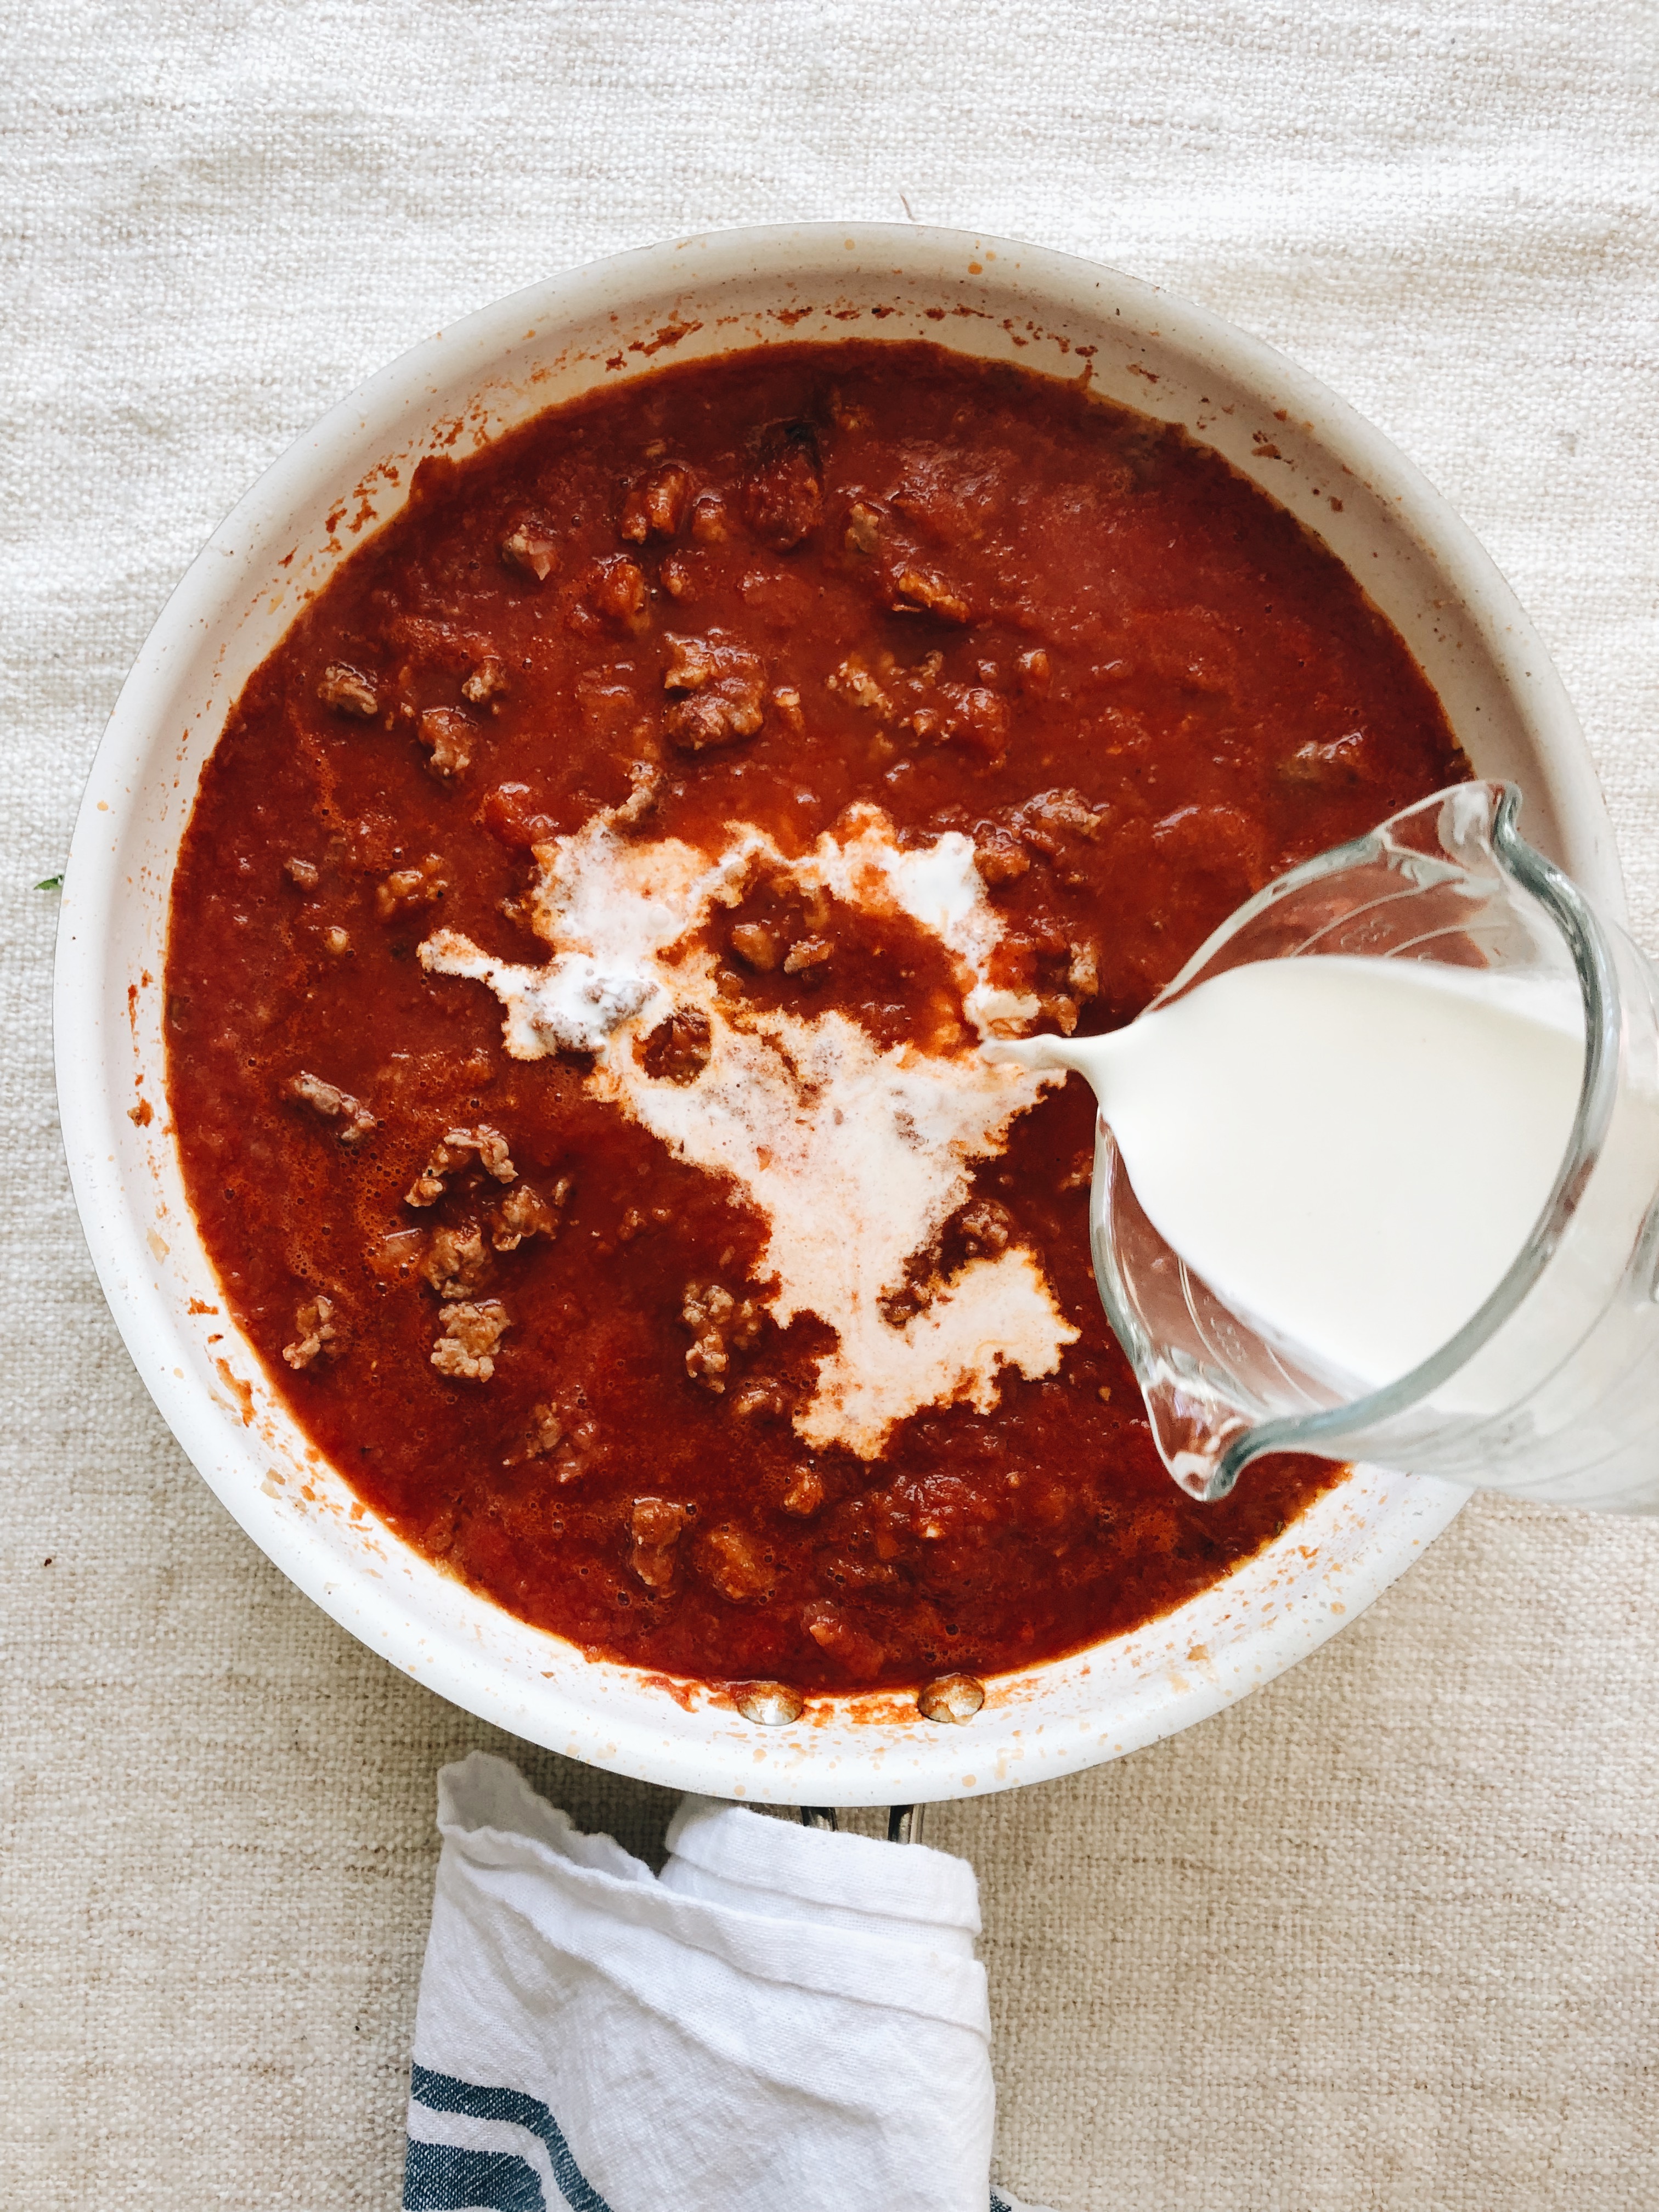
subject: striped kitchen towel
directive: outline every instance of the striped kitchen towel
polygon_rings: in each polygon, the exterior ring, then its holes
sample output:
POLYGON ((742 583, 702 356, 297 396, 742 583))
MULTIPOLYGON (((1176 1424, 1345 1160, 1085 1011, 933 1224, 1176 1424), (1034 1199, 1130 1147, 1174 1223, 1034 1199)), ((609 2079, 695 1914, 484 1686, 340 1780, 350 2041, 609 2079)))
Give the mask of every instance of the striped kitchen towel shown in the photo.
POLYGON ((976 1880, 966 1863, 939 1851, 804 1828, 738 1808, 687 1798, 670 1825, 668 1862, 659 1876, 608 1838, 583 1836, 505 1760, 477 1752, 439 1776, 439 1821, 443 1844, 416 2018, 404 2198, 407 2212, 1020 2212, 988 2179, 994 2111, 985 1975, 972 1953, 979 1925, 976 1880))

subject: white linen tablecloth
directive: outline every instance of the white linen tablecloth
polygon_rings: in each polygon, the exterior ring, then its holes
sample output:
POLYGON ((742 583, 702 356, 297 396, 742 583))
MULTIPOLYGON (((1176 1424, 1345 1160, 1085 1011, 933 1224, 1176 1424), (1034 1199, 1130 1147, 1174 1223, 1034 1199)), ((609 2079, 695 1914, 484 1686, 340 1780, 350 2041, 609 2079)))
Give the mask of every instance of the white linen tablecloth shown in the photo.
MULTIPOLYGON (((56 1137, 47 1054, 52 894, 81 779, 123 676, 170 587, 217 516, 320 410, 401 348, 476 305, 581 258, 696 228, 843 215, 963 224, 1091 254, 1195 296, 1296 356, 1395 436, 1462 509, 1520 590, 1580 706, 1620 833, 1638 929, 1659 949, 1659 658, 1655 643, 1659 140, 1651 0, 1328 0, 1316 11, 1278 0, 973 0, 926 12, 872 0, 431 0, 416 10, 384 0, 9 0, 0 81, 0 591, 7 865, 0 879, 5 1007, 3 1698, 4 2203, 325 2212, 396 2203, 416 1984, 431 1893, 434 1769, 491 1735, 352 1645, 257 1557, 185 1467, 126 1364, 79 1242, 56 1137)), ((1220 1719, 1115 1768, 936 1814, 931 1836, 980 1872, 1000 2102, 995 2173, 1018 2193, 1073 2212, 1636 2212, 1655 2198, 1656 1533, 1480 1501, 1399 1588, 1316 1659, 1220 1719)), ((663 1795, 517 1751, 545 1794, 654 1859, 669 1808, 663 1795)))

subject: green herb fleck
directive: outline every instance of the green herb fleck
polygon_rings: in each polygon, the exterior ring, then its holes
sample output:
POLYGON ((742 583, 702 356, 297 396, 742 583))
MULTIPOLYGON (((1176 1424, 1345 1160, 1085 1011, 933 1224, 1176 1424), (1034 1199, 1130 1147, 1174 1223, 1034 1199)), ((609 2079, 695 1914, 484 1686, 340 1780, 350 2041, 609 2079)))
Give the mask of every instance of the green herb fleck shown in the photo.
POLYGON ((37 890, 45 891, 61 890, 64 877, 60 873, 46 878, 36 884, 34 887, 37 890))

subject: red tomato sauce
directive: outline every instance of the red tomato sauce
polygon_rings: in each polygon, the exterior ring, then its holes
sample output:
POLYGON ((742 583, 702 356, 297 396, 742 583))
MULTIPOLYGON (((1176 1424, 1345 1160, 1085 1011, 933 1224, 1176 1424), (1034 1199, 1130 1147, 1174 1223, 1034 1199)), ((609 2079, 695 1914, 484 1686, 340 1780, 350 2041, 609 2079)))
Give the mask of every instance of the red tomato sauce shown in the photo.
MULTIPOLYGON (((521 965, 546 959, 526 903, 542 849, 640 792, 638 833, 718 853, 733 821, 799 854, 860 804, 880 808, 911 848, 961 832, 1004 930, 1000 972, 1042 1006, 1037 1024, 1100 1030, 1130 1020, 1233 907, 1281 871, 1468 772, 1434 695, 1395 632, 1337 561, 1263 491, 1185 434, 1060 382, 917 345, 774 347, 672 369, 552 411, 465 462, 423 462, 405 511, 345 562, 246 686, 203 777, 174 882, 167 963, 168 1089, 191 1203, 230 1307, 307 1435, 405 1540, 514 1613, 596 1653, 679 1676, 849 1690, 1008 1669, 1133 1629, 1212 1583, 1293 1519, 1338 1474, 1310 1460, 1260 1463, 1225 1503, 1193 1504, 1165 1474, 1091 1279, 1085 1224, 1092 1102, 1077 1077, 1018 1119, 925 1257, 937 1283, 1012 1243, 1030 1251, 1076 1337, 1047 1376, 1005 1369, 989 1411, 958 1397, 902 1419, 876 1457, 805 1445, 794 1424, 836 1333, 809 1311, 780 1328, 767 1308, 769 1221, 728 1178, 688 1163, 592 1088, 582 1052, 513 1058, 489 989, 423 967, 419 949, 440 927, 521 965)), ((733 1008, 845 1013, 884 1051, 921 1033, 965 1039, 960 981, 937 938, 908 920, 801 895, 765 871, 704 931, 733 1008)), ((677 1016, 636 1045, 652 1081, 698 1083, 708 1024, 677 1016)), ((915 1267, 890 1287, 895 1328, 928 1297, 915 1267)))

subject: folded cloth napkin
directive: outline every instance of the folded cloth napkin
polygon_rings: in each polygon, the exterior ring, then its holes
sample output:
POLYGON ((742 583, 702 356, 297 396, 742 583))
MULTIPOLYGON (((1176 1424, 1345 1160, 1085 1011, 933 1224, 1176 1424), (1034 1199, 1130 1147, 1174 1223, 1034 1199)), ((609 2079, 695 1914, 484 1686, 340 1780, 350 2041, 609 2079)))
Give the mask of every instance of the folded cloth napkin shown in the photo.
POLYGON ((735 1806, 687 1797, 673 1817, 660 1876, 605 1836, 583 1836, 505 1760, 477 1752, 439 1776, 440 1870, 416 2021, 404 2201, 410 2212, 495 2206, 528 2212, 1020 2212, 988 2179, 994 2111, 985 1972, 972 1954, 979 1922, 976 1879, 966 1863, 937 1850, 804 1828, 735 1806))

